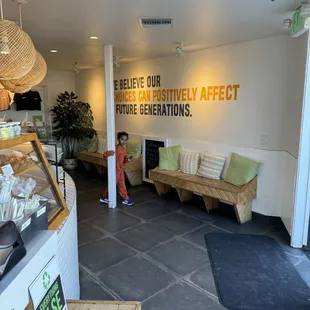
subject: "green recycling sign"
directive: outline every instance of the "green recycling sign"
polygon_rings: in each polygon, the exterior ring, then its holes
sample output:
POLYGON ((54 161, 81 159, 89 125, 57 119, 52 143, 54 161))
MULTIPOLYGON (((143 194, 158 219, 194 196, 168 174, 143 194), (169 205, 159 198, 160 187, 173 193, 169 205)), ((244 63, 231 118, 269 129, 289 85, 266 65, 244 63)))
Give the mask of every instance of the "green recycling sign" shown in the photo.
POLYGON ((50 283, 50 276, 48 272, 45 272, 43 273, 42 282, 44 289, 47 289, 50 283))
POLYGON ((32 300, 33 305, 35 310, 67 310, 67 307, 64 295, 60 276, 57 261, 57 260, 54 256, 50 261, 44 268, 36 279, 29 288, 29 292, 32 300))

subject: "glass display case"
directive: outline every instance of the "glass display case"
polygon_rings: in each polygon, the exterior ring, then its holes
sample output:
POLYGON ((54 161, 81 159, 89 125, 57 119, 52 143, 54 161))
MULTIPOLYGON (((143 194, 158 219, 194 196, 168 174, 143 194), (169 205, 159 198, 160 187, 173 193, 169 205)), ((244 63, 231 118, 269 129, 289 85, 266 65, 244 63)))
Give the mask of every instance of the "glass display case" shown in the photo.
MULTIPOLYGON (((5 166, 10 164, 13 170, 15 176, 24 179, 32 178, 37 183, 31 195, 39 195, 42 200, 46 200, 49 202, 48 206, 48 217, 49 229, 56 230, 69 213, 66 203, 45 155, 37 135, 32 133, 28 133, 12 139, 0 140, 0 172, 1 174, 5 173, 5 166)), ((23 199, 24 197, 18 195, 17 199, 23 199)))

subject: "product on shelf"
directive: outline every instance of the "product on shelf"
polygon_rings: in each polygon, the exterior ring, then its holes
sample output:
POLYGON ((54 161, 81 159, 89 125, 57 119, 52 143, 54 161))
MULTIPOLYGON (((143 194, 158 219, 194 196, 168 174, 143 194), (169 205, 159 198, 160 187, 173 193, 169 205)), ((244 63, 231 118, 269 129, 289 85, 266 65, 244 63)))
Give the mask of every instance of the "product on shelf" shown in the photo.
MULTIPOLYGON (((1 154, 0 155, 0 167, 2 167, 6 165, 11 164, 11 165, 13 169, 14 173, 18 172, 24 169, 27 169, 29 165, 33 164, 33 161, 28 156, 23 154, 23 153, 15 151, 13 151, 13 153, 9 155, 1 154)), ((2 171, 0 168, 0 173, 2 173, 2 171)))

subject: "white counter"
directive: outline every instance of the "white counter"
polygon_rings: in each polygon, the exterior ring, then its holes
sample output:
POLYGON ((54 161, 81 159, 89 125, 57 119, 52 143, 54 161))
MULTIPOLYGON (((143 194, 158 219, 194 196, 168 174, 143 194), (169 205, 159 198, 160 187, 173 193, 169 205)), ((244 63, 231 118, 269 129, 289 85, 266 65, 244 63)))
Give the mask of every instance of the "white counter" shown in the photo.
POLYGON ((57 232, 53 231, 44 231, 27 245, 27 254, 0 282, 0 310, 24 310, 29 302, 29 297, 28 288, 51 258, 56 255, 58 261, 64 293, 66 299, 80 299, 78 252, 77 229, 76 196, 76 190, 74 182, 68 174, 66 174, 66 200, 70 213, 68 217, 62 223, 57 232))
POLYGON ((78 258, 78 251, 77 228, 77 219, 76 188, 74 182, 70 176, 66 173, 66 202, 70 212, 69 216, 64 221, 58 230, 58 241, 57 254, 60 271, 65 295, 66 299, 80 299, 79 271, 78 258))

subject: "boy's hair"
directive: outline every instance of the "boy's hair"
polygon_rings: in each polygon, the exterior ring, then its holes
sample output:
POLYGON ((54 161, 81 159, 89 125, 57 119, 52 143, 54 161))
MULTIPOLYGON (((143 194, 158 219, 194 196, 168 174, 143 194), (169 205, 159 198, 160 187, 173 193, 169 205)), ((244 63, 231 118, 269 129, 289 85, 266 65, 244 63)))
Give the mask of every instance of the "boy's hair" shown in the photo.
POLYGON ((129 134, 126 132, 119 132, 117 135, 117 137, 118 141, 122 136, 127 136, 127 139, 129 139, 129 134))

